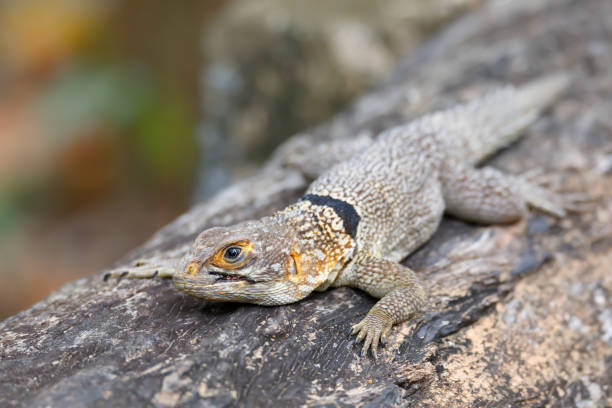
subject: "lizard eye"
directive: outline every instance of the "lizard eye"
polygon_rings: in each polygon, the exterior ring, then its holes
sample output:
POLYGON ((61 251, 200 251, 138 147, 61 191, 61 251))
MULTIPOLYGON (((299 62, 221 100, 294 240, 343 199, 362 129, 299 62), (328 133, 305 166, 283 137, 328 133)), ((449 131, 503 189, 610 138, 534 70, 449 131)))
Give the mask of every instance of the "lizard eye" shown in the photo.
POLYGON ((223 248, 218 251, 210 262, 211 264, 220 268, 229 269, 238 269, 244 266, 249 259, 253 260, 252 253, 253 244, 249 241, 243 240, 241 241, 229 243, 223 248))
POLYGON ((223 256, 224 260, 231 263, 237 261, 242 251, 240 247, 233 246, 226 249, 223 256))

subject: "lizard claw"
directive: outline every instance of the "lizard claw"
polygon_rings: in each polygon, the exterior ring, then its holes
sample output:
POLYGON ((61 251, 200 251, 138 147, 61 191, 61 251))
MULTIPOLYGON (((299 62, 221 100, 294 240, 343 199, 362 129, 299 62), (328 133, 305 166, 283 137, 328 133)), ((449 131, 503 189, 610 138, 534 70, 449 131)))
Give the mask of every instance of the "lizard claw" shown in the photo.
POLYGON ((384 317, 376 313, 372 314, 369 313, 361 322, 352 327, 351 332, 353 334, 357 334, 353 344, 357 344, 365 339, 360 355, 363 359, 367 354, 368 350, 370 350, 374 359, 377 359, 377 351, 379 342, 386 343, 386 337, 392 326, 384 317))
POLYGON ((363 339, 363 336, 357 336, 353 341, 353 345, 359 344, 363 339))

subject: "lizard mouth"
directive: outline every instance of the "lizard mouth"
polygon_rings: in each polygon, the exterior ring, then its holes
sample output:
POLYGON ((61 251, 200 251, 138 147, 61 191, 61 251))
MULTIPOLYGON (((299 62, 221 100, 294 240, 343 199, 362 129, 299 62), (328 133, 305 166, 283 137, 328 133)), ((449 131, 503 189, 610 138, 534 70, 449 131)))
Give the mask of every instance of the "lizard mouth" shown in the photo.
POLYGON ((216 271, 208 273, 211 275, 217 276, 214 283, 220 282, 235 281, 243 281, 251 283, 258 283, 258 281, 252 279, 244 276, 233 274, 223 272, 219 272, 216 271))

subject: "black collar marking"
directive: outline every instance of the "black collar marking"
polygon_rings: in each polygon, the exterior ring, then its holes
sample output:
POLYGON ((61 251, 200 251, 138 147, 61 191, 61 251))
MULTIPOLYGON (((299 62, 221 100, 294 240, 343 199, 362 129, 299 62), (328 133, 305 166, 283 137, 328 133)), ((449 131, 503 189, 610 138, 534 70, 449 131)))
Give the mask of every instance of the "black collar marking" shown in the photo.
POLYGON ((345 231, 355 240, 358 225, 360 221, 360 217, 354 207, 350 203, 327 196, 322 196, 311 194, 307 194, 300 198, 300 201, 309 201, 315 205, 326 206, 332 208, 335 212, 343 221, 345 231))

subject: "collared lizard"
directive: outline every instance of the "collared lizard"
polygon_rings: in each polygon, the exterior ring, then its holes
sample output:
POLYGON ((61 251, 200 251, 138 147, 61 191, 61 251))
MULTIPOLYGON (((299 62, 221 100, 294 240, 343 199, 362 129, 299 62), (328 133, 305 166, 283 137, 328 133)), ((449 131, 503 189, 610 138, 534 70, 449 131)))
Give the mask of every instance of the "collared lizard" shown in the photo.
POLYGON ((200 234, 177 268, 164 268, 148 265, 128 270, 121 268, 110 272, 107 276, 125 276, 129 278, 172 277, 175 287, 185 293, 208 300, 245 302, 263 305, 279 305, 300 301, 313 291, 342 286, 356 287, 379 299, 363 320, 350 329, 358 341, 364 340, 362 356, 370 349, 375 358, 379 342, 384 344, 392 326, 410 318, 426 304, 427 294, 417 275, 399 262, 429 239, 436 230, 445 212, 462 219, 485 224, 509 223, 524 218, 528 205, 562 218, 573 204, 562 195, 553 193, 521 177, 507 175, 490 167, 476 168, 480 162, 517 139, 523 129, 535 120, 540 111, 556 99, 569 85, 567 74, 555 74, 529 83, 519 88, 507 87, 475 101, 429 115, 383 132, 372 143, 350 158, 328 169, 314 181, 299 201, 270 216, 228 227, 211 228, 200 234))

